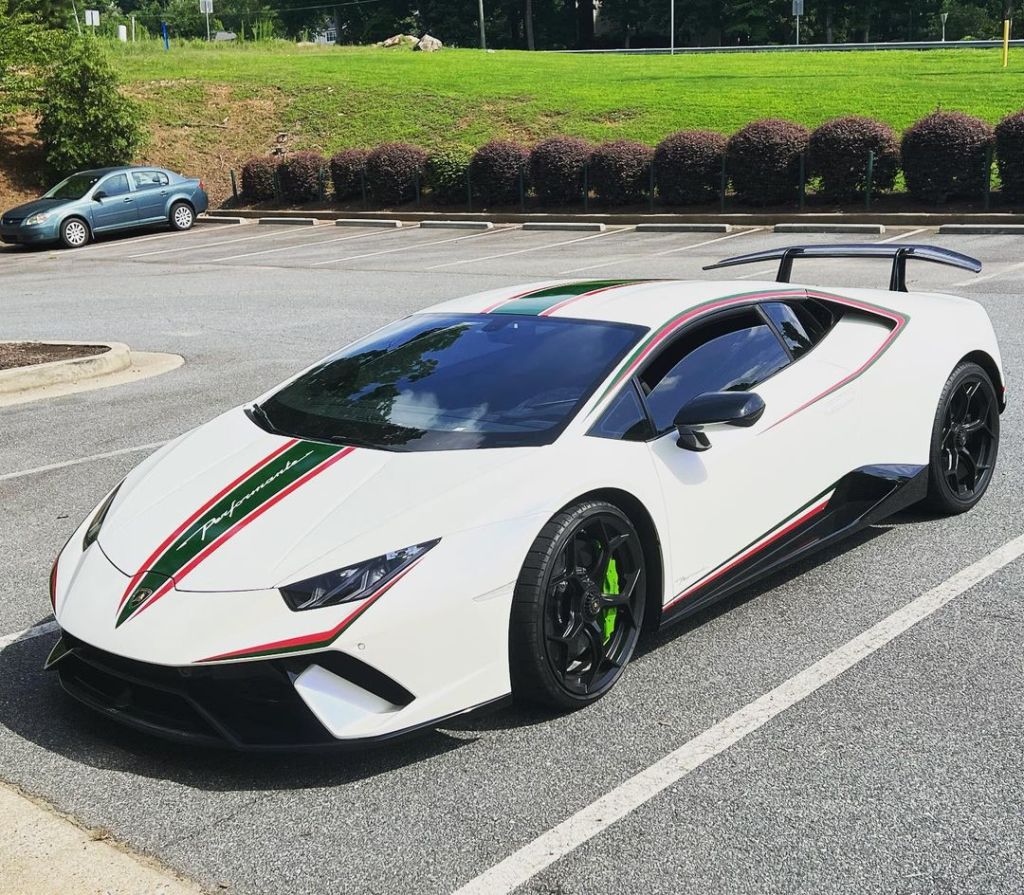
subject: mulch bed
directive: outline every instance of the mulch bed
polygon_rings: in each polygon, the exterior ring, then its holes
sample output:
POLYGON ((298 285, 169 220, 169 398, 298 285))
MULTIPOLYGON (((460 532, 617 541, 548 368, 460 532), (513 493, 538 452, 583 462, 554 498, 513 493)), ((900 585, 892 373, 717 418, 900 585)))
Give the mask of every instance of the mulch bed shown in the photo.
POLYGON ((109 351, 108 347, 101 345, 70 345, 23 342, 16 343, 0 342, 0 370, 40 364, 55 361, 98 355, 109 351))

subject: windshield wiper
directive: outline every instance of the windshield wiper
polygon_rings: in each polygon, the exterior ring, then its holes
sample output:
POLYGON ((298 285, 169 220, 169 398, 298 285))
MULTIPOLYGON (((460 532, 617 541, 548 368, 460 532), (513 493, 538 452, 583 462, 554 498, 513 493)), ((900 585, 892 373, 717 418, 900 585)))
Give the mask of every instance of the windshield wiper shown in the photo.
POLYGON ((262 406, 258 404, 254 404, 250 407, 246 407, 244 413, 259 426, 272 434, 284 435, 286 434, 275 426, 262 406))

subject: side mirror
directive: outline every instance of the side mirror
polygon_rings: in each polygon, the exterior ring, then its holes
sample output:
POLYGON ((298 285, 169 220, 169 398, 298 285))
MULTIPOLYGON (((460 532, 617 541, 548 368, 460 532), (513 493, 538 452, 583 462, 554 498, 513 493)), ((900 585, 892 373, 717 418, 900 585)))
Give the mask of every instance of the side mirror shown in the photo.
POLYGON ((765 403, 760 396, 752 392, 705 392, 693 398, 680 409, 674 420, 678 433, 677 443, 679 447, 694 451, 706 451, 711 445, 702 428, 707 425, 722 424, 744 427, 753 426, 765 412, 765 403))
POLYGON ((92 199, 98 202, 107 197, 107 193, 102 190, 98 190, 93 194, 92 199))

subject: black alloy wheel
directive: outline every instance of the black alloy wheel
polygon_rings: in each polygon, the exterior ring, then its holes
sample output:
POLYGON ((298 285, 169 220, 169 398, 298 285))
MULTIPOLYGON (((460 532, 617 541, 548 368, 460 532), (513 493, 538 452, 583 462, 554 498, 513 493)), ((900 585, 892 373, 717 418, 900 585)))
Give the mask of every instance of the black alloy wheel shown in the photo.
POLYGON ((554 517, 543 529, 532 547, 515 588, 510 629, 510 665, 513 693, 518 699, 564 708, 574 708, 594 702, 614 686, 635 649, 643 621, 646 595, 646 580, 643 546, 636 528, 622 511, 610 503, 590 501, 571 506, 554 517))
POLYGON ((932 509, 945 514, 957 514, 970 509, 981 499, 990 484, 998 452, 1000 425, 998 399, 992 381, 984 369, 973 363, 965 363, 958 366, 948 380, 942 394, 933 427, 928 504, 932 509))

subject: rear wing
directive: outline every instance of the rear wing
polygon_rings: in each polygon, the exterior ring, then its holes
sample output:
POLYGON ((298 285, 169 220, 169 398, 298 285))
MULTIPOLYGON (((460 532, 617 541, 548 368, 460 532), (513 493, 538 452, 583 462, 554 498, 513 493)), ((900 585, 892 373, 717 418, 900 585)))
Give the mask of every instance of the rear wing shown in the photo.
POLYGON ((791 279, 793 262, 797 258, 839 259, 844 258, 875 258, 890 259, 892 263, 889 287, 890 291, 906 292, 906 264, 908 257, 962 269, 977 273, 982 269, 982 262, 961 253, 934 246, 919 244, 851 244, 827 245, 805 245, 784 247, 728 258, 702 268, 708 270, 778 260, 779 264, 776 281, 789 283, 791 279))

